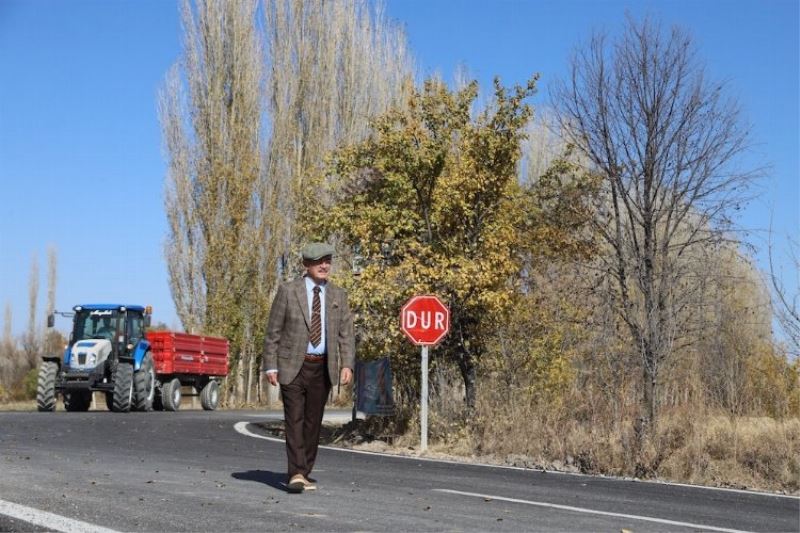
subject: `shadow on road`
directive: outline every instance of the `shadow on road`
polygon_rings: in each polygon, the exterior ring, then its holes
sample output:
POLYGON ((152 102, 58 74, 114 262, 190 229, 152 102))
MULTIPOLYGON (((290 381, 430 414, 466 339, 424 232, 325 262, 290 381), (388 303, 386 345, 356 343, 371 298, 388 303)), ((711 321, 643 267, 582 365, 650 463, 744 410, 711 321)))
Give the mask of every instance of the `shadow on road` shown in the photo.
POLYGON ((250 470, 243 472, 236 472, 231 474, 233 478, 240 480, 251 481, 262 483, 282 491, 287 492, 286 477, 286 473, 281 473, 262 470, 250 470))

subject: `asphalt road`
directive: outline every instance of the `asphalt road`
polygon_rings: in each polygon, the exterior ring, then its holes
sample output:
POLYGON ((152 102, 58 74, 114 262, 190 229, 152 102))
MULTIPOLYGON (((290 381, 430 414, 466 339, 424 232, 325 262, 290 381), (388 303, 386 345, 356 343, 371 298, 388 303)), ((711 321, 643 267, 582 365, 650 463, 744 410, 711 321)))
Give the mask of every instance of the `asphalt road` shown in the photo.
POLYGON ((255 424, 278 415, 261 412, 223 411, 210 413, 199 411, 115 414, 106 412, 0 413, 0 531, 88 531, 94 526, 119 531, 539 531, 800 531, 800 499, 761 494, 432 461, 321 449, 313 477, 318 480, 319 490, 294 496, 284 491, 285 453, 282 443, 267 439, 255 424))

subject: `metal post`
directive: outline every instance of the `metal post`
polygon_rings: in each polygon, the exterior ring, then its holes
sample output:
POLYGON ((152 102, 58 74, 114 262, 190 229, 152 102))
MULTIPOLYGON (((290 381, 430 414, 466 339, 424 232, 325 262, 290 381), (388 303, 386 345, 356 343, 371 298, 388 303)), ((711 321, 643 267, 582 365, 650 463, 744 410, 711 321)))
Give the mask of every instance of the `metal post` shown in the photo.
POLYGON ((421 393, 421 452, 425 452, 427 449, 428 423, 428 346, 422 346, 421 353, 422 382, 421 393))
POLYGON ((358 388, 359 365, 359 361, 356 361, 355 366, 352 386, 353 394, 353 399, 352 416, 351 421, 355 424, 357 417, 358 388))

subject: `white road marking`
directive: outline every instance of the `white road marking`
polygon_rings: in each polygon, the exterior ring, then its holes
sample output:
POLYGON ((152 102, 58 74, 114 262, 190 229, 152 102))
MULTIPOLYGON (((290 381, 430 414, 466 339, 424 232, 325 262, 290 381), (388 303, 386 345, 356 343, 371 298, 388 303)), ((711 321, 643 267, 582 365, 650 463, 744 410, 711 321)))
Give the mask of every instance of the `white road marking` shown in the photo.
POLYGON ((44 528, 50 531, 55 531, 65 533, 119 533, 114 530, 95 525, 90 523, 68 518, 60 515, 40 510, 11 502, 0 500, 0 514, 44 528))
POLYGON ((610 512, 564 505, 510 498, 500 496, 459 491, 448 489, 432 489, 433 491, 451 494, 481 498, 485 500, 495 500, 555 509, 581 513, 623 518, 651 522, 673 526, 678 526, 690 528, 697 530, 722 532, 727 533, 749 533, 745 531, 706 525, 658 518, 638 515, 610 512))
MULTIPOLYGON (((495 465, 483 463, 468 463, 451 460, 368 451, 323 445, 318 448, 358 454, 397 458, 402 459, 450 464, 532 472, 545 472, 549 474, 557 474, 623 481, 652 484, 675 486, 715 491, 730 492, 750 495, 765 496, 800 500, 798 496, 750 490, 705 486, 655 480, 644 480, 632 478, 624 478, 609 476, 584 474, 572 472, 566 472, 533 468, 519 467, 507 465, 495 465)), ((286 443, 283 439, 256 434, 247 429, 247 425, 255 422, 240 421, 234 424, 235 431, 246 436, 270 441, 278 443, 286 443)))

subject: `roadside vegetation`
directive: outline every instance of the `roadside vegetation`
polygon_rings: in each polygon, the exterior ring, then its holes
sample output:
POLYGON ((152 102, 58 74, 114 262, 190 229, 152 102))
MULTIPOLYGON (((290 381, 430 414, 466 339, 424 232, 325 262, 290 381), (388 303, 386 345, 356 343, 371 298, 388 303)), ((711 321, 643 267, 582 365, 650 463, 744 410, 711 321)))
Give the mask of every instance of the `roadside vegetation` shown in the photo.
MULTIPOLYGON (((355 312, 359 358, 391 357, 397 414, 348 426, 330 438, 346 445, 377 443, 406 453, 418 444, 419 354, 399 331, 398 309, 411 294, 433 293, 445 300, 452 312, 451 334, 431 352, 430 453, 522 466, 794 492, 800 491, 800 371, 797 300, 772 273, 758 272, 748 245, 739 241, 735 218, 764 171, 746 166, 750 130, 729 87, 710 78, 687 31, 660 27, 657 21, 626 19, 616 35, 593 34, 576 49, 565 78, 549 87, 549 102, 534 110, 531 100, 539 89, 536 73, 523 85, 507 87, 498 79, 490 91, 465 78, 450 85, 437 76, 415 80, 411 53, 400 28, 371 3, 359 0, 333 2, 188 0, 182 3, 184 54, 167 75, 158 102, 168 166, 164 204, 169 224, 165 253, 171 291, 184 329, 230 338, 232 371, 223 388, 227 407, 275 405, 277 393, 258 376, 266 319, 276 284, 297 274, 297 249, 309 239, 326 239, 337 245, 336 281, 348 289, 355 312), (776 337, 772 325, 776 312, 787 335, 776 337)), ((63 344, 63 338, 45 337, 35 319, 38 284, 31 282, 30 329, 21 340, 12 339, 8 306, 0 354, 0 401, 25 400, 41 352, 63 344)), ((55 290, 55 255, 51 254, 51 288, 55 290)))
POLYGON ((42 354, 48 353, 57 354, 61 353, 66 342, 62 334, 54 330, 47 330, 41 318, 52 312, 55 308, 57 277, 57 250, 51 246, 48 251, 46 310, 41 314, 37 308, 39 293, 39 269, 37 257, 32 258, 29 274, 27 328, 20 338, 15 338, 12 332, 13 311, 10 304, 6 303, 4 310, 2 336, 0 340, 0 403, 6 408, 20 401, 22 406, 35 398, 39 365, 42 354))

